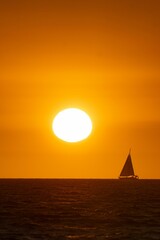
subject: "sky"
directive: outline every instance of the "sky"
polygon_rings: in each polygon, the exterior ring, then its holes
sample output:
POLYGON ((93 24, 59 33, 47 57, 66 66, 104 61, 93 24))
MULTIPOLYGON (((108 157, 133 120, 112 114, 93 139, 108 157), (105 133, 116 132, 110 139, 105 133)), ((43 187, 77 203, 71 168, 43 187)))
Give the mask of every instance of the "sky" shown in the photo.
POLYGON ((160 103, 160 20, 159 16, 160 4, 159 0, 38 0, 1 0, 0 5, 0 27, 1 31, 0 46, 0 151, 0 178, 118 178, 130 148, 135 172, 141 178, 160 178, 160 113, 159 109, 160 103), (52 132, 52 122, 55 115, 60 111, 69 107, 77 107, 87 112, 93 121, 93 130, 91 135, 84 141, 77 143, 67 143, 58 139, 52 132))

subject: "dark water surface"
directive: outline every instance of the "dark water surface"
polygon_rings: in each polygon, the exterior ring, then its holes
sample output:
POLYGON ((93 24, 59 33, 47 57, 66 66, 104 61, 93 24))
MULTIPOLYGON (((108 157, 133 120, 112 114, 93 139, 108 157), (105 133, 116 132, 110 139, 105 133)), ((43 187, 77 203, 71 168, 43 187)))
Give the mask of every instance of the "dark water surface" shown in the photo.
POLYGON ((153 240, 160 240, 160 180, 73 180, 39 179, 35 180, 29 179, 14 180, 10 179, 0 179, 0 240, 7 239, 18 239, 22 240, 41 239, 65 240, 74 239, 95 239, 99 240, 108 239, 118 239, 153 240))

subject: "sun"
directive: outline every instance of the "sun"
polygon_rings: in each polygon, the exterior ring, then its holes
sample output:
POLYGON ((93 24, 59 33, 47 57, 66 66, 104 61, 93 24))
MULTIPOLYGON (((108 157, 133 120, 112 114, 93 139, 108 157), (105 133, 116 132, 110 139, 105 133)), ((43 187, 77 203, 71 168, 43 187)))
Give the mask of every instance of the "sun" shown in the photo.
POLYGON ((85 112, 77 108, 68 108, 59 112, 55 117, 52 124, 52 128, 55 135, 60 139, 67 142, 78 142, 83 140, 87 138, 90 134, 92 130, 92 122, 88 114, 85 112))

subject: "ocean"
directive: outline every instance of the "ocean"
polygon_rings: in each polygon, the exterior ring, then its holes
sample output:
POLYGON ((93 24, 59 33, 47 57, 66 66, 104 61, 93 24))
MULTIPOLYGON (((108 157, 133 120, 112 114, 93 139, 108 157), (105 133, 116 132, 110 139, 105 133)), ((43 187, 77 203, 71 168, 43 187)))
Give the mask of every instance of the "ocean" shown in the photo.
POLYGON ((160 240, 160 180, 124 180, 68 179, 0 179, 0 240, 10 240, 14 239, 21 240, 42 240, 81 240, 85 239, 110 240, 115 239, 119 240, 123 239, 144 240, 160 240))

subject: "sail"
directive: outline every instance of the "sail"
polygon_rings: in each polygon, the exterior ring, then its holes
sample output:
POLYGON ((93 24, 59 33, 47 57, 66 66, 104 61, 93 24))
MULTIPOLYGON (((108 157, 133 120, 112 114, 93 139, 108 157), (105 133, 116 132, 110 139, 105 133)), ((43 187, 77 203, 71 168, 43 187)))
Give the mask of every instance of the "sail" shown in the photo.
POLYGON ((129 154, 127 158, 124 166, 120 174, 120 176, 123 176, 121 177, 126 176, 134 176, 134 171, 132 163, 132 161, 130 153, 129 154))

